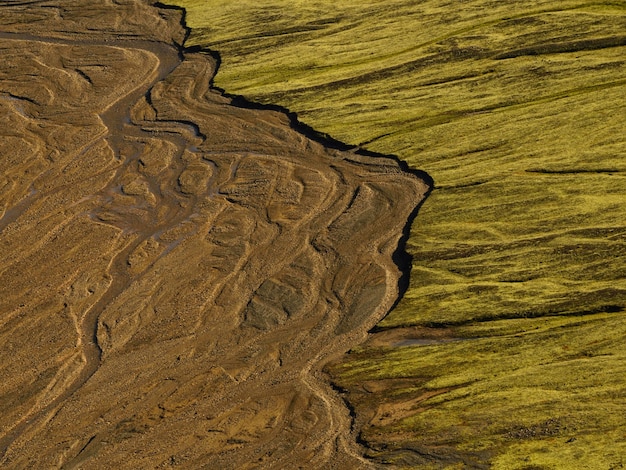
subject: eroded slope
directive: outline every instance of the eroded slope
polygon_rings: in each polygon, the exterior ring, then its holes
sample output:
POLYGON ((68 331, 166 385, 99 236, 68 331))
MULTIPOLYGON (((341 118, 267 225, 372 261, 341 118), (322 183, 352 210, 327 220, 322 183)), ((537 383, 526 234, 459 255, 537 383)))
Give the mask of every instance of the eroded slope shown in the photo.
POLYGON ((138 468, 178 465, 188 468, 286 468, 294 466, 352 468, 367 466, 353 440, 347 408, 317 372, 323 364, 356 344, 389 309, 397 297, 399 272, 391 259, 406 220, 428 189, 423 180, 401 170, 397 162, 329 149, 297 133, 282 113, 238 108, 210 87, 216 64, 209 55, 186 52, 183 57, 175 46, 185 39, 179 12, 129 1, 95 7, 89 2, 12 2, 1 7, 3 64, 0 74, 1 137, 0 302, 0 442, 1 462, 5 468, 138 468))
POLYGON ((431 175, 437 184, 414 223, 407 249, 414 257, 409 290, 365 348, 359 348, 333 369, 337 382, 349 391, 363 435, 379 459, 422 468, 566 468, 621 468, 625 451, 626 388, 623 383, 626 292, 625 161, 626 149, 626 4, 609 0, 530 0, 521 2, 424 0, 355 1, 253 0, 171 0, 187 7, 192 41, 219 50, 223 61, 216 85, 257 101, 280 104, 298 113, 303 121, 341 140, 373 150, 394 154, 431 175))

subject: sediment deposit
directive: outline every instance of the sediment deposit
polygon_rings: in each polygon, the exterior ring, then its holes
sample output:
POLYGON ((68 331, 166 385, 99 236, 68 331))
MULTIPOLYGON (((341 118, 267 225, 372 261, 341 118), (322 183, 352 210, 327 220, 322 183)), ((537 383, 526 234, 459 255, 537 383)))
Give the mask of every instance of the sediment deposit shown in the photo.
POLYGON ((233 106, 231 99, 210 88, 217 64, 211 54, 181 49, 186 35, 180 10, 139 2, 4 2, 0 10, 2 65, 0 72, 0 231, 0 465, 4 468, 152 468, 178 465, 182 468, 333 468, 368 467, 352 435, 349 411, 320 372, 324 364, 356 345, 397 300, 400 272, 392 259, 407 220, 428 191, 428 185, 392 159, 333 149, 298 132, 296 123, 283 112, 233 106))

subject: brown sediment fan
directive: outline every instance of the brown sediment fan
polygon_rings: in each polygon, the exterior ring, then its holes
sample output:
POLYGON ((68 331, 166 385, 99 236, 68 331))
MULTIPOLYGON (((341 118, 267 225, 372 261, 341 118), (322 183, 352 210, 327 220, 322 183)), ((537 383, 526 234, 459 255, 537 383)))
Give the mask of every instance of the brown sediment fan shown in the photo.
POLYGON ((139 2, 4 2, 0 9, 1 47, 0 90, 0 463, 3 468, 148 468, 177 465, 187 468, 292 468, 305 463, 308 468, 355 468, 367 466, 351 435, 349 412, 319 372, 324 363, 355 345, 390 308, 398 295, 399 270, 391 259, 408 219, 427 192, 429 186, 390 158, 377 158, 330 148, 299 133, 284 112, 237 107, 210 86, 216 65, 210 55, 179 50, 185 36, 181 11, 139 2))

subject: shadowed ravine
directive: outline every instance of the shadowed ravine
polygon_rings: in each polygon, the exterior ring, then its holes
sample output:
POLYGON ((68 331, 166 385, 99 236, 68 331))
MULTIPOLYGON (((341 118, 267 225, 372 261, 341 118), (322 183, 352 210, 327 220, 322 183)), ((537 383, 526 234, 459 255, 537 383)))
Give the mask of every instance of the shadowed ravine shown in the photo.
POLYGON ((231 98, 210 87, 217 63, 209 53, 181 49, 186 33, 179 10, 130 1, 93 6, 92 2, 5 2, 0 9, 2 64, 0 71, 0 165, 0 418, 0 464, 4 468, 151 468, 177 465, 183 468, 287 468, 356 468, 369 466, 356 442, 349 411, 320 371, 323 366, 359 343, 396 301, 399 293, 398 245, 430 185, 393 158, 331 148, 298 132, 296 123, 283 112, 234 106, 231 98))

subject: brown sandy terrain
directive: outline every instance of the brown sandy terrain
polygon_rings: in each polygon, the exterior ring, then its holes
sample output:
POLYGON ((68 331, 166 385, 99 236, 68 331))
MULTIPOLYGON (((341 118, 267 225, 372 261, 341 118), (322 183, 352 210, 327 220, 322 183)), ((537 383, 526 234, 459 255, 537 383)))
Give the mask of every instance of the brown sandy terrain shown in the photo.
POLYGON ((0 10, 2 65, 0 69, 0 371, 0 467, 5 468, 256 468, 367 468, 353 436, 349 411, 320 371, 325 364, 359 343, 397 300, 400 272, 392 258, 408 219, 429 188, 423 180, 403 170, 395 160, 332 149, 297 132, 297 125, 282 112, 232 106, 231 99, 210 88, 217 64, 209 54, 180 50, 187 31, 181 26, 181 12, 139 2, 4 2, 0 10))

